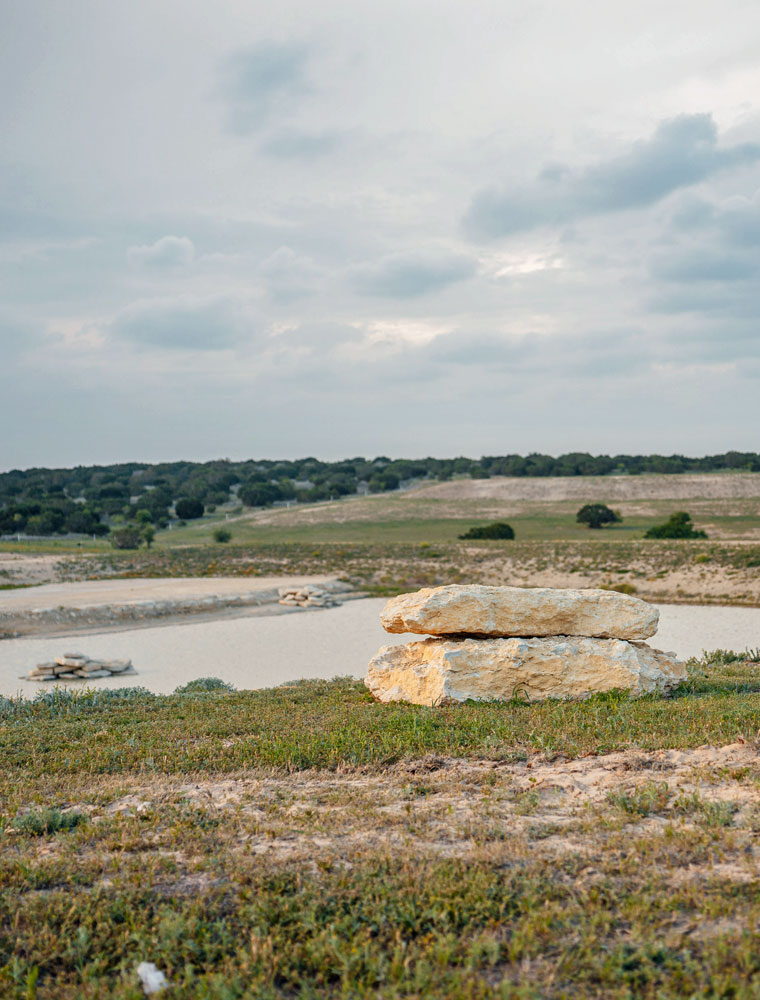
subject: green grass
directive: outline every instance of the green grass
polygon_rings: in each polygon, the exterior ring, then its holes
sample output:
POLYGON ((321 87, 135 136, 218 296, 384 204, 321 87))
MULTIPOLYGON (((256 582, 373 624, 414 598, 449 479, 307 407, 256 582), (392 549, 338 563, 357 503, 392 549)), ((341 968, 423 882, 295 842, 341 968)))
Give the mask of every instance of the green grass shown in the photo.
POLYGON ((235 692, 208 678, 163 697, 138 689, 43 693, 32 702, 2 699, 0 711, 0 995, 11 1000, 136 1000, 143 995, 135 970, 142 961, 154 962, 171 982, 165 996, 207 1000, 331 998, 450 1000, 569 998, 756 998, 760 993, 760 887, 755 879, 728 877, 731 866, 744 873, 760 821, 760 802, 739 817, 739 793, 757 795, 758 779, 753 767, 703 775, 704 788, 651 776, 645 752, 756 738, 760 713, 760 666, 724 649, 689 665, 689 679, 672 698, 606 695, 579 702, 472 704, 434 709, 376 703, 354 681, 304 682, 266 691, 235 692), (590 802, 569 793, 570 814, 550 787, 512 784, 535 761, 583 756, 636 747, 630 760, 644 778, 590 802), (447 768, 451 758, 470 758, 473 772, 447 768), (732 795, 717 799, 709 783, 720 780, 732 795), (388 839, 371 840, 375 829, 389 830, 388 839), (477 761, 517 762, 495 768, 477 761))
POLYGON ((497 703, 431 708, 401 704, 377 705, 361 683, 350 680, 307 681, 268 690, 233 692, 188 689, 171 696, 157 696, 135 689, 81 693, 63 691, 43 692, 34 702, 4 699, 0 707, 0 753, 6 769, 33 776, 76 773, 113 774, 145 771, 162 773, 231 772, 252 768, 299 769, 356 766, 382 767, 400 760, 434 754, 513 761, 536 752, 567 757, 606 752, 635 745, 647 750, 725 743, 757 734, 760 715, 760 666, 737 660, 720 664, 692 663, 690 679, 671 699, 651 696, 633 700, 622 692, 596 696, 582 702, 497 703))
MULTIPOLYGON (((21 885, 18 909, 11 915, 7 896, 0 903, 6 929, 0 939, 5 959, 16 941, 25 943, 2 972, 5 997, 139 998, 135 966, 149 957, 175 986, 166 997, 266 1000, 297 997, 414 998, 477 998, 608 997, 612 998, 755 997, 760 986, 759 888, 756 883, 727 892, 720 884, 664 892, 658 880, 657 858, 644 858, 637 873, 627 874, 628 890, 621 893, 619 868, 605 858, 600 884, 582 889, 582 861, 573 857, 558 864, 545 861, 502 870, 483 862, 423 861, 412 865, 401 860, 352 858, 350 868, 336 866, 324 871, 274 871, 267 865, 245 862, 234 867, 222 854, 212 869, 215 888, 189 893, 173 888, 178 880, 171 868, 152 865, 140 878, 129 865, 110 873, 108 889, 97 887, 101 871, 83 870, 75 887, 49 882, 35 892, 33 871, 21 885), (748 929, 679 939, 667 933, 675 915, 696 925, 739 915, 748 929)), ((204 844, 207 853, 225 841, 212 831, 204 844)))
MULTIPOLYGON (((648 778, 591 803, 570 795, 572 814, 542 785, 516 790, 509 768, 446 772, 448 758, 538 762, 537 751, 560 759, 620 748, 685 748, 755 736, 760 712, 760 669, 740 654, 722 651, 690 665, 690 679, 674 697, 632 699, 616 694, 574 703, 463 705, 443 710, 376 704, 354 681, 306 682, 267 691, 231 692, 210 678, 163 697, 142 691, 46 692, 33 702, 3 700, 0 712, 0 995, 11 1000, 136 1000, 143 995, 135 970, 142 961, 154 962, 171 982, 165 996, 207 1000, 278 1000, 343 998, 441 1000, 572 998, 754 998, 760 994, 760 886, 754 879, 731 879, 723 869, 741 869, 760 824, 760 807, 737 824, 738 802, 708 796, 710 775, 703 791, 648 778), (364 838, 382 823, 396 837, 381 844, 364 838), (241 797, 224 804, 205 788, 238 789, 241 797), (646 833, 636 825, 653 819, 659 824, 646 833)), ((720 777, 727 789, 757 790, 756 773, 745 767, 720 777)))
MULTIPOLYGON (((250 518, 227 523, 234 544, 341 544, 364 543, 375 544, 398 543, 453 543, 469 528, 490 523, 494 518, 481 516, 445 517, 435 516, 435 508, 431 504, 430 515, 414 516, 417 505, 409 505, 408 516, 389 519, 382 516, 383 511, 379 509, 377 519, 336 521, 319 519, 313 523, 298 522, 279 512, 274 523, 260 523, 250 518)), ((507 515, 503 518, 514 528, 517 540, 524 541, 560 540, 598 542, 624 541, 642 537, 648 528, 658 523, 661 517, 629 517, 621 524, 593 531, 575 521, 575 509, 560 514, 538 509, 529 514, 507 515)), ((213 544, 213 531, 221 524, 217 519, 206 518, 196 523, 158 533, 154 544, 160 548, 191 544, 213 544)), ((745 534, 752 522, 736 518, 737 534, 745 534)), ((723 518, 720 525, 731 533, 734 519, 723 518)))

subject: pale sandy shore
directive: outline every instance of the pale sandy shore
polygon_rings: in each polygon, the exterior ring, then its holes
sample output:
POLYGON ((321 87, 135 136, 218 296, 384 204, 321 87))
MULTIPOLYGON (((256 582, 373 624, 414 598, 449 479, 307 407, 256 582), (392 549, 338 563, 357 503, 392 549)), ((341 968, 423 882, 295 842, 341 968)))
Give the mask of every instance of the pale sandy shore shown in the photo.
POLYGON ((59 607, 78 608, 131 604, 154 601, 200 600, 216 596, 248 596, 295 584, 323 583, 332 578, 325 576, 271 576, 267 577, 213 577, 113 579, 47 584, 40 586, 0 592, 0 613, 15 611, 21 612, 59 607))
MULTIPOLYGON (((23 638, 0 642, 0 694, 32 697, 40 690, 49 690, 50 686, 18 679, 33 666, 68 651, 81 651, 92 657, 132 659, 138 675, 129 677, 129 685, 141 685, 156 693, 167 693, 195 678, 216 676, 241 689, 266 687, 304 678, 330 678, 343 675, 363 677, 369 660, 380 646, 409 641, 417 636, 389 636, 380 626, 379 613, 385 602, 382 598, 351 601, 338 608, 236 618, 87 634, 55 639, 23 638)), ((661 605, 660 629, 649 642, 654 647, 675 652, 682 659, 714 648, 760 648, 760 609, 710 606, 661 605)), ((107 677, 91 683, 100 687, 124 687, 124 680, 107 677)))
POLYGON ((73 635, 102 628, 128 628, 154 624, 158 621, 181 623, 185 621, 229 617, 232 613, 272 611, 273 606, 281 613, 289 609, 277 605, 279 588, 317 584, 334 591, 351 589, 333 577, 312 575, 299 577, 274 576, 249 578, 231 577, 119 579, 58 583, 0 592, 0 639, 28 635, 49 636, 68 633, 73 635))

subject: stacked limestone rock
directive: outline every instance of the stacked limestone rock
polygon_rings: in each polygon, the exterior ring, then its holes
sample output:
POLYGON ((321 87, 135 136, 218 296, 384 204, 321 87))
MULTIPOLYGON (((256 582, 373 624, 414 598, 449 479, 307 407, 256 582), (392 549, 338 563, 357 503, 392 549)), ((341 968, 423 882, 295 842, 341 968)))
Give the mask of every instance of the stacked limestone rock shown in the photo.
POLYGON ((313 607, 336 607, 340 602, 324 588, 318 585, 306 585, 302 587, 285 587, 279 588, 279 604, 287 606, 304 608, 313 607))
POLYGON ((652 648, 642 641, 656 633, 660 612, 640 599, 610 591, 452 585, 401 595, 388 601, 380 617, 385 630, 392 633, 423 633, 434 638, 382 648, 370 663, 365 683, 374 696, 384 702, 401 700, 426 705, 473 700, 580 698, 595 692, 624 689, 635 695, 672 689, 685 678, 685 667, 672 655, 652 648))
POLYGON ((56 657, 53 662, 39 664, 30 671, 27 679, 41 682, 61 680, 71 681, 93 679, 120 674, 136 674, 130 660, 107 660, 91 659, 84 654, 75 652, 56 657))

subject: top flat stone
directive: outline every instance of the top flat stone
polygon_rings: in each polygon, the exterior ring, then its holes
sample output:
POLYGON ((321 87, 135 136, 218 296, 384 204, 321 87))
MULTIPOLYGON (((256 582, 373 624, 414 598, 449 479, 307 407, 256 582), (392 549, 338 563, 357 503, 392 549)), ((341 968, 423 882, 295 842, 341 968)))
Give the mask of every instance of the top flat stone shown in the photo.
POLYGON ((425 634, 437 636, 462 635, 497 637, 537 637, 558 635, 635 640, 645 639, 655 634, 659 619, 659 610, 637 598, 611 591, 594 589, 521 588, 474 585, 449 585, 397 596, 388 601, 381 614, 382 625, 388 632, 425 634))

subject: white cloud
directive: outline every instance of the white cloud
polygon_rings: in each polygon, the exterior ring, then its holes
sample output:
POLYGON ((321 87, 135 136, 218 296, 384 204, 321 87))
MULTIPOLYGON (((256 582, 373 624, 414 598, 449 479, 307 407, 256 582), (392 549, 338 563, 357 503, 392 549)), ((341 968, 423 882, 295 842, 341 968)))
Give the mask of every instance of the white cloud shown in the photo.
POLYGON ((190 238, 167 235, 150 244, 130 246, 127 251, 127 261, 131 266, 155 269, 166 269, 186 267, 193 262, 195 255, 195 246, 190 238))

